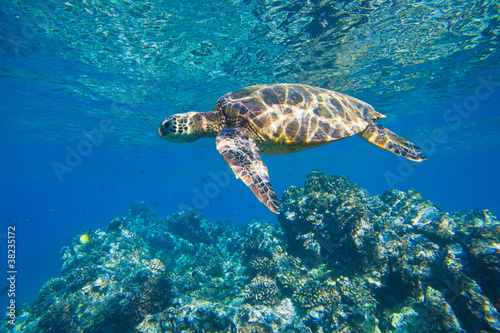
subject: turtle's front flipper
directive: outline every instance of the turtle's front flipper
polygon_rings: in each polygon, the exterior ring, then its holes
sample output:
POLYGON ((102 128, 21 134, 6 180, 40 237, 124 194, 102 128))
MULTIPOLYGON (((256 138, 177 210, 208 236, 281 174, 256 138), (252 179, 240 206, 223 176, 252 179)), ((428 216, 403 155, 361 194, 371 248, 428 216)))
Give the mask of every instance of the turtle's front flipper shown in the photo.
POLYGON ((268 170, 261 158, 256 145, 251 139, 240 130, 236 128, 227 128, 219 132, 216 138, 216 145, 217 149, 226 162, 231 168, 235 174, 236 178, 240 178, 249 187, 259 200, 267 206, 273 213, 279 214, 279 201, 269 181, 268 170))
POLYGON ((358 134, 360 136, 369 142, 379 147, 410 160, 415 161, 422 161, 427 159, 420 148, 412 143, 394 133, 381 125, 372 122, 364 131, 358 134))

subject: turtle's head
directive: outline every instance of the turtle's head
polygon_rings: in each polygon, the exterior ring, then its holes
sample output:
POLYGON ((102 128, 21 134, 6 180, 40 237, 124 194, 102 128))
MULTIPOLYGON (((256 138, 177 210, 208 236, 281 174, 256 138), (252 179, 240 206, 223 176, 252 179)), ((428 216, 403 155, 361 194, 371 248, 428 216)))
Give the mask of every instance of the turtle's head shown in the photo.
POLYGON ((163 120, 160 124, 158 129, 158 133, 160 137, 169 141, 182 142, 192 142, 204 136, 200 124, 200 119, 201 117, 199 112, 188 112, 186 113, 175 114, 163 120))

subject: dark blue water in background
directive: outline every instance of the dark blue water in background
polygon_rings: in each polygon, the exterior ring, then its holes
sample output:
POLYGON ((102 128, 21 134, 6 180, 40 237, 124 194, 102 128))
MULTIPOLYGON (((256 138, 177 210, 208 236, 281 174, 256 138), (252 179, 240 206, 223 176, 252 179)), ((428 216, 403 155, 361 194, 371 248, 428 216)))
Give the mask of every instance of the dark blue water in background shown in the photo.
POLYGON ((159 121, 173 113, 193 110, 209 111, 221 95, 246 85, 279 82, 308 83, 347 93, 370 103, 388 118, 380 122, 397 133, 423 146, 430 158, 425 163, 409 163, 356 137, 304 152, 263 158, 278 196, 291 185, 303 186, 307 174, 315 168, 327 174, 344 175, 374 196, 392 188, 404 190, 414 188, 445 211, 485 208, 500 216, 499 183, 500 143, 499 126, 500 78, 498 44, 498 2, 464 8, 452 5, 405 3, 397 7, 373 2, 371 11, 353 2, 341 2, 326 8, 312 2, 295 1, 296 8, 289 2, 257 2, 223 1, 183 4, 147 3, 90 5, 47 2, 45 6, 19 3, 14 6, 2 0, 0 22, 0 126, 2 137, 0 144, 0 213, 1 269, 7 272, 6 235, 8 226, 16 226, 17 302, 32 301, 43 282, 60 273, 59 249, 90 229, 105 228, 112 218, 124 214, 132 203, 143 201, 151 205, 162 218, 184 208, 196 208, 209 219, 244 224, 254 220, 277 221, 277 217, 259 202, 241 181, 237 181, 215 149, 214 139, 204 139, 188 145, 163 142, 155 134, 159 121), (85 153, 68 161, 68 153, 79 149, 85 153), (339 11, 349 14, 348 19, 333 21, 339 11), (471 24, 473 15, 483 18, 479 27, 471 24), (91 144, 85 133, 93 133, 96 144, 91 144), (477 10, 460 17, 455 14, 466 10, 477 10), (371 18, 366 23, 357 20, 359 15, 371 18), (60 165, 69 167, 61 173, 60 165))

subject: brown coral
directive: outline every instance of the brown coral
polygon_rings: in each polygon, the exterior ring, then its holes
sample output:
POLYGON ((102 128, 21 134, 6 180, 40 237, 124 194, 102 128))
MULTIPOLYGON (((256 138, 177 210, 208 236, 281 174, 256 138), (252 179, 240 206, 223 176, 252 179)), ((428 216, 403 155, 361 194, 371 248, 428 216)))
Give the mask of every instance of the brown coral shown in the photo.
POLYGON ((260 275, 268 277, 274 277, 276 273, 277 267, 276 263, 271 259, 267 257, 258 257, 250 262, 252 270, 256 275, 260 275))
POLYGON ((136 289, 133 293, 129 293, 119 301, 119 305, 116 309, 112 317, 114 321, 121 321, 126 320, 127 322, 136 324, 144 319, 148 315, 154 314, 164 310, 170 305, 173 298, 172 280, 170 276, 166 274, 159 276, 149 276, 147 280, 136 289))
POLYGON ((307 282, 300 288, 294 292, 293 299, 302 307, 307 309, 312 308, 318 306, 331 307, 341 302, 339 294, 336 289, 334 284, 327 281, 321 284, 316 281, 312 280, 307 280, 307 282))
POLYGON ((274 281, 265 277, 259 276, 252 280, 250 284, 245 288, 244 296, 244 300, 252 304, 256 304, 273 305, 279 303, 279 289, 274 281))
POLYGON ((149 263, 148 268, 155 272, 156 273, 160 274, 165 272, 166 270, 166 268, 164 264, 158 259, 154 258, 149 263))
POLYGON ((172 282, 170 277, 163 276, 161 277, 152 277, 147 280, 140 288, 140 297, 138 300, 138 306, 140 311, 143 316, 161 311, 168 305, 169 305, 172 298, 172 282))

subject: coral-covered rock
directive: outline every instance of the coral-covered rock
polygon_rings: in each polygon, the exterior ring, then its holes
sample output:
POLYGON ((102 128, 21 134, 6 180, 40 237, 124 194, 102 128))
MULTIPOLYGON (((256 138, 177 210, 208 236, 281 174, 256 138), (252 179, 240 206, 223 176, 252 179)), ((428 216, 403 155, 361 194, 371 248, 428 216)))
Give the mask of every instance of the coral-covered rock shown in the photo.
POLYGON ((259 275, 272 278, 276 275, 277 268, 277 264, 271 259, 267 257, 257 257, 253 260, 252 260, 250 264, 252 272, 256 275, 259 275))
POLYGON ((166 270, 166 268, 164 264, 158 259, 155 258, 151 260, 148 265, 148 268, 154 272, 160 274, 164 273, 166 270))
MULTIPOLYGON (((335 273, 365 280, 370 291, 361 298, 378 300, 377 312, 383 313, 379 321, 389 330, 432 331, 437 321, 444 331, 474 331, 474 327, 487 331, 500 331, 500 315, 493 301, 500 296, 500 284, 493 282, 500 280, 498 243, 500 226, 496 218, 484 210, 447 214, 413 190, 407 191, 390 190, 379 196, 369 196, 367 192, 350 183, 346 177, 327 176, 315 170, 307 178, 305 188, 290 187, 282 196, 282 212, 279 217, 291 253, 300 258, 310 267, 319 267, 327 262, 335 273), (404 312, 392 312, 396 307, 401 307, 404 312), (438 306, 443 311, 436 313, 438 306), (425 315, 427 321, 420 320, 425 315), (423 297, 427 302, 420 302, 423 297)), ((295 291, 295 299, 299 300, 298 295, 300 291, 295 291)))
POLYGON ((207 223, 203 215, 199 214, 194 210, 190 210, 172 214, 167 220, 167 224, 170 232, 187 240, 192 242, 209 244, 212 243, 213 239, 211 235, 211 225, 207 223))
POLYGON ((273 305, 279 303, 279 290, 274 280, 259 276, 252 280, 250 284, 246 288, 244 294, 244 299, 252 304, 256 304, 273 305))
POLYGON ((326 308, 335 309, 340 301, 340 296, 335 287, 330 281, 323 283, 310 279, 308 279, 303 285, 294 292, 293 298, 300 306, 307 309, 319 306, 326 308))
MULTIPOLYGON (((487 209, 446 214, 415 191, 390 190, 379 196, 372 196, 344 177, 328 176, 316 171, 307 176, 305 188, 290 187, 283 195, 279 225, 255 221, 242 230, 226 223, 210 223, 195 211, 174 213, 163 221, 145 204, 134 204, 125 216, 113 219, 105 230, 88 230, 83 238, 79 236, 61 250, 62 260, 61 277, 50 280, 44 285, 33 303, 20 309, 14 332, 38 333, 53 332, 287 332, 500 332, 500 256, 499 252, 500 223, 487 209)), ((6 319, 0 328, 7 331, 6 319)))

